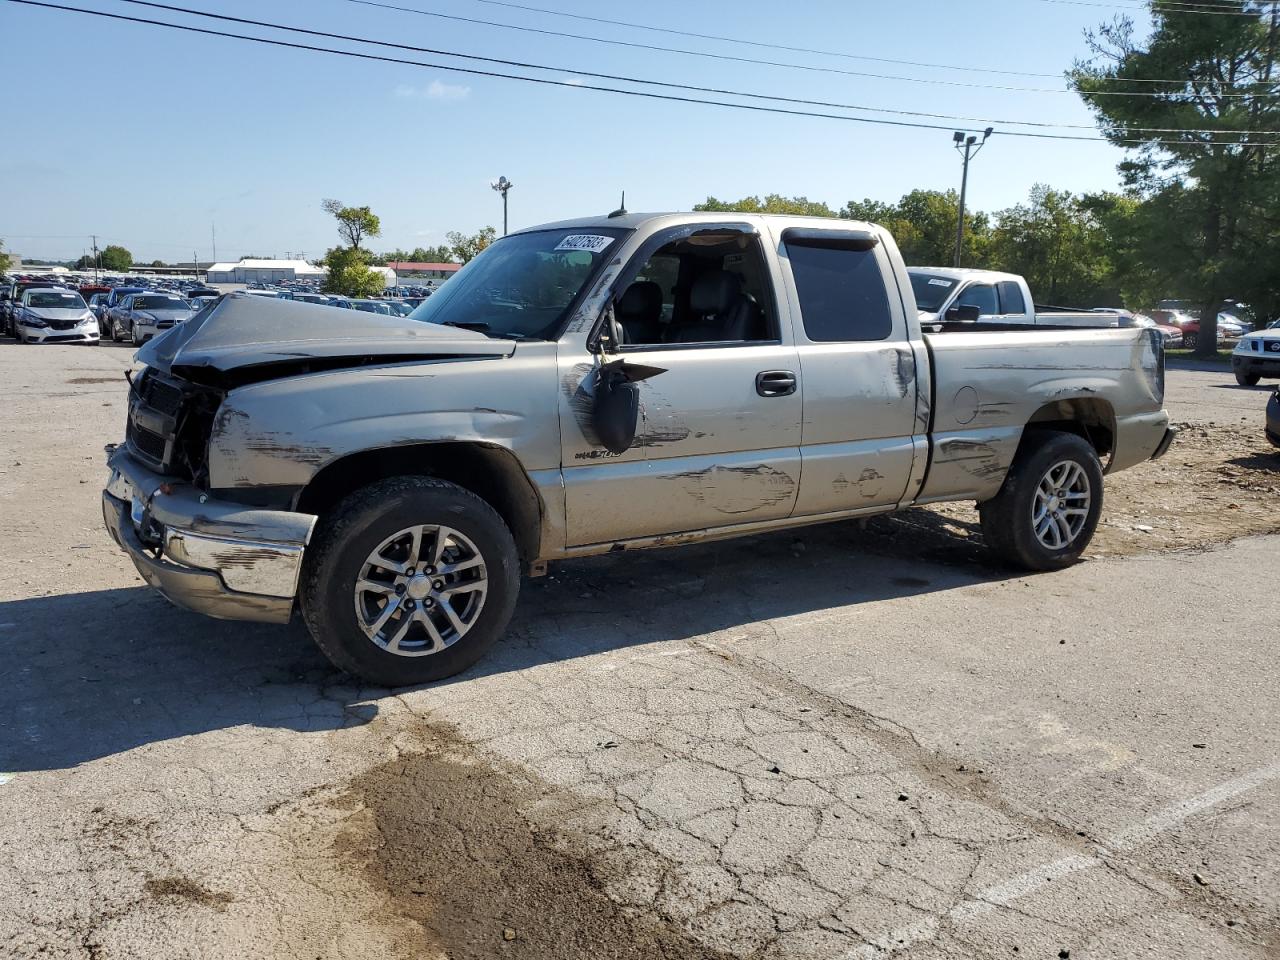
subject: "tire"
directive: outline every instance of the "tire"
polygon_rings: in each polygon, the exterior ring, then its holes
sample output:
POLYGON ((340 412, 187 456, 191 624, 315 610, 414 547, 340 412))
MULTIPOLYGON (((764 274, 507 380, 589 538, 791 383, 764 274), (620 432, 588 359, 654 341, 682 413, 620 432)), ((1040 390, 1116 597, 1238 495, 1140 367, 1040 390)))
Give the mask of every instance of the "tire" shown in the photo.
POLYGON ((1184 333, 1183 340, 1183 348, 1194 351, 1198 344, 1198 334, 1193 332, 1191 333, 1184 333))
POLYGON ((109 320, 110 334, 113 343, 119 343, 120 341, 119 330, 114 319, 109 320))
POLYGON ((987 545, 1002 561, 1029 571, 1061 570, 1077 561, 1092 539, 1100 516, 1103 498, 1103 474, 1097 454, 1088 442, 1077 435, 1058 431, 1034 431, 1024 436, 1023 444, 997 497, 979 504, 981 526, 987 545), (1085 509, 1085 514, 1065 515, 1044 525, 1044 537, 1037 533, 1036 510, 1057 506, 1067 511, 1085 509), (1053 483, 1068 476, 1066 498, 1041 499, 1042 483, 1053 483), (1081 489, 1087 494, 1087 507, 1082 507, 1081 489))
POLYGON ((514 608, 520 585, 518 552, 513 537, 501 517, 487 502, 455 484, 429 477, 400 477, 379 481, 350 495, 322 520, 304 558, 300 589, 302 616, 317 646, 337 668, 380 686, 395 687, 441 680, 461 672, 479 660, 505 630, 514 608), (406 551, 393 554, 408 559, 401 565, 418 573, 412 581, 395 573, 396 593, 359 591, 356 583, 387 583, 394 572, 369 561, 409 549, 403 535, 421 526, 419 566, 406 551), (448 528, 447 552, 440 556, 471 564, 464 573, 426 573, 438 535, 435 528, 448 528), (424 579, 438 588, 449 577, 458 578, 445 585, 462 607, 446 618, 443 605, 455 600, 410 595, 425 588, 424 579), (463 592, 471 583, 466 578, 484 579, 484 591, 463 592), (365 630, 370 626, 388 643, 384 646, 365 630), (464 633, 450 625, 468 617, 464 633), (399 653, 387 649, 391 642, 406 644, 399 653), (384 615, 388 605, 398 606, 388 622, 384 615), (466 559, 470 554, 480 558, 480 566, 466 559), (432 635, 422 617, 432 620, 432 635), (402 625, 406 632, 390 641, 402 625))
POLYGON ((1236 371, 1235 378, 1238 385, 1251 387, 1257 385, 1262 377, 1258 374, 1246 374, 1236 371))
POLYGON ((137 336, 136 324, 131 323, 129 334, 129 339, 132 346, 140 346, 142 345, 137 336))

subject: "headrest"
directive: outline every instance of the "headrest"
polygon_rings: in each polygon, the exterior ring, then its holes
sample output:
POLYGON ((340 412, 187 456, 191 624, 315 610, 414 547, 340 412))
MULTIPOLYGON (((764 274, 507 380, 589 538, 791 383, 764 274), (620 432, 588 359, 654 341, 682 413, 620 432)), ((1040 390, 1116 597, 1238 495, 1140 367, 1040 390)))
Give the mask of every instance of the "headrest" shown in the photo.
POLYGON ((693 284, 690 294, 690 305, 693 312, 699 314, 720 314, 726 312, 738 298, 740 293, 740 281, 737 276, 726 271, 717 270, 701 275, 693 284))
POLYGON ((616 304, 616 313, 628 317, 657 317, 661 311, 663 296, 660 285, 652 281, 637 281, 630 284, 616 304))

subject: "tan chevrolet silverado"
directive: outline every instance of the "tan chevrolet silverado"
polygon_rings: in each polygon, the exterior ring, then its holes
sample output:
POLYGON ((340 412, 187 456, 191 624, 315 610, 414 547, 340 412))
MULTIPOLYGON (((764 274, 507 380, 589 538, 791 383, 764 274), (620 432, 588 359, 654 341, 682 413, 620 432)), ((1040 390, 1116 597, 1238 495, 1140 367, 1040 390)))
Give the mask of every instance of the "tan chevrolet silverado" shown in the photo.
POLYGON ((125 443, 109 448, 110 477, 102 499, 105 525, 148 582, 177 604, 211 616, 284 623, 298 607, 317 644, 338 667, 380 684, 399 685, 443 678, 470 666, 505 631, 523 575, 539 576, 553 560, 698 541, 882 513, 943 500, 977 501, 987 544, 1013 566, 1046 571, 1075 562, 1091 539, 1103 504, 1103 475, 1163 455, 1173 437, 1163 405, 1164 361, 1158 333, 1142 330, 933 324, 923 333, 908 271, 891 236, 879 226, 837 220, 721 214, 627 214, 538 226, 499 240, 405 319, 231 294, 138 351, 145 368, 133 378, 125 443))

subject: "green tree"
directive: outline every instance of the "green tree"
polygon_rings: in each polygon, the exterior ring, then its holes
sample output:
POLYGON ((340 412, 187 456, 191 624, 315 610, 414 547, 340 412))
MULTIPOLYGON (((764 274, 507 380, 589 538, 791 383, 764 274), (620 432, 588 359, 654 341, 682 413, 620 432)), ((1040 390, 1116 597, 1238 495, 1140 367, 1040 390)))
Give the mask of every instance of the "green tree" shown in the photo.
POLYGON ((468 262, 493 243, 496 237, 496 230, 492 226, 483 228, 474 234, 468 235, 458 232, 451 232, 447 234, 449 245, 450 259, 464 264, 468 262))
MULTIPOLYGON (((907 263, 911 265, 945 266, 954 263, 955 241, 958 222, 958 193, 953 190, 943 191, 916 189, 905 195, 896 206, 890 219, 881 223, 893 234, 907 263)), ((969 268, 987 266, 990 228, 989 216, 979 211, 967 210, 961 263, 969 268)))
POLYGON ((122 246, 116 245, 109 245, 100 252, 100 263, 103 270, 115 272, 124 272, 129 270, 133 263, 132 253, 122 246))
POLYGON ((0 275, 8 271, 12 264, 12 259, 9 254, 4 251, 4 245, 3 240, 0 240, 0 275))
POLYGON ((1024 275, 1036 299, 1049 304, 1066 304, 1083 307, 1101 306, 1121 295, 1111 280, 1111 265, 1107 258, 1107 239, 1090 206, 1070 193, 1038 184, 1032 188, 1028 204, 1016 205, 995 215, 996 225, 990 236, 989 263, 994 268, 1024 275))
POLYGON ((357 250, 365 237, 377 237, 381 234, 380 220, 367 206, 359 207, 344 206, 340 200, 326 199, 322 201, 322 209, 336 219, 340 236, 352 250, 357 250))
POLYGON ((369 297, 382 293, 385 287, 383 275, 369 267, 366 254, 357 248, 335 247, 329 251, 324 262, 328 272, 322 287, 324 292, 350 297, 369 297))
POLYGON ((756 196, 749 196, 739 200, 730 202, 722 201, 710 196, 702 203, 694 205, 693 211, 777 214, 808 216, 833 217, 837 215, 825 202, 811 201, 804 197, 787 198, 777 194, 769 194, 762 200, 756 196))
POLYGON ((74 268, 81 271, 93 269, 95 265, 93 257, 87 254, 81 256, 75 263, 74 268))
POLYGON ((1216 316, 1225 297, 1276 302, 1277 271, 1254 269, 1258 249, 1275 249, 1280 209, 1279 168, 1267 148, 1276 138, 1260 132, 1280 129, 1280 97, 1276 97, 1277 57, 1280 53, 1280 3, 1255 0, 1224 0, 1220 5, 1228 16, 1192 16, 1151 4, 1154 31, 1139 43, 1131 20, 1121 16, 1086 35, 1094 56, 1093 62, 1078 64, 1072 75, 1073 84, 1096 114, 1102 133, 1132 153, 1119 167, 1132 193, 1156 204, 1142 214, 1161 217, 1163 233, 1177 249, 1184 291, 1203 306, 1196 354, 1206 356, 1216 352, 1216 316), (1115 96, 1126 91, 1143 95, 1115 96))

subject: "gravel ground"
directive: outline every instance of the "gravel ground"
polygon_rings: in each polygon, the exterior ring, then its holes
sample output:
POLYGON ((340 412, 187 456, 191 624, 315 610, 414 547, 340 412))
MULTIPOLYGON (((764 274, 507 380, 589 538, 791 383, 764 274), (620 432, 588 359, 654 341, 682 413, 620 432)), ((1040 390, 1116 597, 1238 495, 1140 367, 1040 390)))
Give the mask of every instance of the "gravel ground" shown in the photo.
POLYGON ((562 565, 525 587, 509 639, 476 669, 444 685, 398 692, 361 688, 329 669, 301 630, 214 622, 174 609, 145 588, 100 528, 101 445, 120 438, 129 352, 120 348, 26 348, 0 342, 0 540, 4 545, 0 600, 0 956, 93 958, 713 958, 1280 957, 1280 731, 1274 641, 1280 595, 1262 588, 1274 568, 1280 460, 1259 441, 1267 391, 1235 389, 1228 372, 1171 370, 1169 409, 1188 429, 1166 459, 1108 479, 1104 522, 1089 561, 1056 575, 1017 577, 986 562, 966 508, 912 511, 898 518, 562 565))

